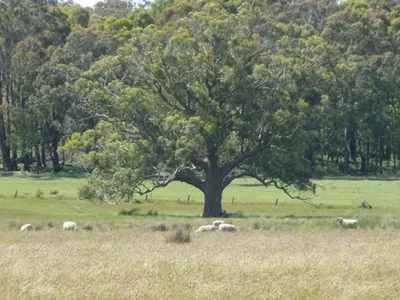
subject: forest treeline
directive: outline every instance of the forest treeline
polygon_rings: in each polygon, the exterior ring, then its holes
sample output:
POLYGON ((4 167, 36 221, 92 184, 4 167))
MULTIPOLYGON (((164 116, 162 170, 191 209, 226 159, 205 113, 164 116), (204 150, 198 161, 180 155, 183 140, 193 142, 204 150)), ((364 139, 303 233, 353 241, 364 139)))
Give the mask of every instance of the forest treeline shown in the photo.
MULTIPOLYGON (((39 0, 0 0, 0 140, 1 158, 4 170, 53 168, 55 172, 60 171, 65 163, 73 162, 74 156, 61 146, 76 133, 97 133, 98 124, 106 126, 117 120, 124 123, 124 131, 134 135, 134 129, 147 131, 149 136, 158 131, 151 127, 157 125, 140 116, 166 117, 158 111, 163 107, 153 104, 152 98, 137 88, 147 84, 146 92, 154 94, 177 112, 185 110, 186 117, 196 123, 198 112, 191 109, 204 90, 191 79, 190 89, 185 76, 216 71, 214 78, 220 86, 210 80, 205 82, 210 98, 215 99, 236 99, 232 111, 238 123, 236 139, 230 138, 230 148, 244 148, 240 140, 240 129, 244 135, 253 136, 258 118, 256 100, 261 94, 271 97, 272 101, 261 109, 283 115, 290 128, 302 127, 301 140, 306 146, 293 159, 305 158, 315 175, 332 174, 379 174, 396 172, 400 156, 400 0, 359 0, 338 2, 334 0, 208 0, 156 0, 139 4, 120 0, 110 0, 98 3, 92 8, 83 8, 71 1, 39 0), (235 62, 214 57, 215 68, 204 68, 208 51, 203 58, 191 60, 190 51, 197 54, 202 45, 193 35, 196 30, 207 32, 210 17, 216 30, 213 48, 224 47, 232 60, 248 57, 256 63, 242 64, 243 76, 238 76, 235 62), (135 98, 141 109, 134 118, 124 116, 126 98, 135 98), (158 60, 155 39, 161 44, 174 55, 158 60), (296 106, 296 117, 291 118, 292 109, 274 110, 274 101, 296 106), (139 60, 146 62, 146 66, 133 63, 139 60), (248 79, 250 72, 258 85, 248 79), (225 33, 218 40, 218 29, 225 33), (166 84, 159 83, 158 78, 165 79, 166 84), (175 70, 176 64, 188 64, 180 67, 175 70), (224 40, 230 33, 232 40, 224 40), (230 21, 229 29, 223 25, 230 21)), ((170 112, 169 127, 182 123, 170 112)), ((212 101, 200 108, 206 112, 215 109, 212 101)), ((156 138, 168 136, 168 127, 164 129, 156 138)), ((222 122, 215 126, 230 126, 222 122)))

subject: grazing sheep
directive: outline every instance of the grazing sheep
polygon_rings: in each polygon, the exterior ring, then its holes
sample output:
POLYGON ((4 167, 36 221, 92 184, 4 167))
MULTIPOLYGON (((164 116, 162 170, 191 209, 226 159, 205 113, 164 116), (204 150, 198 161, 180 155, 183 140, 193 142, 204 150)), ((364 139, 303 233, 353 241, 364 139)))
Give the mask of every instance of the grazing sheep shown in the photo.
POLYGON ((75 222, 67 221, 68 222, 64 222, 63 226, 63 230, 66 231, 77 231, 78 229, 78 227, 76 223, 75 222))
POLYGON ((211 225, 202 225, 204 226, 200 226, 195 232, 195 233, 206 232, 216 231, 218 229, 217 226, 211 225))
POLYGON ((219 220, 217 220, 213 222, 213 225, 217 227, 221 224, 224 224, 226 222, 219 220))
POLYGON ((20 230, 23 231, 29 231, 33 229, 32 225, 30 224, 26 224, 22 226, 20 230))
POLYGON ((342 228, 347 229, 356 229, 358 225, 358 221, 357 220, 345 219, 341 218, 343 217, 337 217, 336 220, 338 222, 341 224, 342 228))
POLYGON ((237 229, 234 225, 230 224, 227 224, 223 223, 218 226, 218 230, 220 231, 227 232, 236 232, 237 230, 237 229))

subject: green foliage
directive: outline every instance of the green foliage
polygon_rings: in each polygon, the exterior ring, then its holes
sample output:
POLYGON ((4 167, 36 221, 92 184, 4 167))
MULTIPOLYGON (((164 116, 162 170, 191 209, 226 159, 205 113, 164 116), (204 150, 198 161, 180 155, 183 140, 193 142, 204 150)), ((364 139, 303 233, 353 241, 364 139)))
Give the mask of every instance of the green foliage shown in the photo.
POLYGON ((51 195, 55 195, 59 194, 59 191, 56 189, 52 189, 54 190, 50 190, 49 192, 51 195))
POLYGON ((150 209, 147 213, 147 215, 152 216, 157 216, 158 215, 158 211, 153 209, 150 209))
POLYGON ((36 198, 42 199, 44 195, 43 191, 41 189, 37 189, 36 192, 36 198))
POLYGON ((122 209, 124 210, 122 210, 117 214, 122 215, 128 215, 130 216, 139 214, 140 210, 139 208, 133 208, 129 210, 122 209))
POLYGON ((43 230, 43 226, 41 225, 35 225, 33 229, 36 231, 40 231, 43 230))
POLYGON ((90 14, 88 10, 79 6, 62 6, 61 9, 64 13, 66 13, 68 17, 68 21, 73 25, 78 25, 84 27, 88 27, 90 16, 90 14))
POLYGON ((132 12, 128 13, 127 18, 131 20, 132 20, 134 26, 136 27, 140 27, 144 28, 148 26, 149 25, 154 23, 154 20, 149 11, 142 7, 133 10, 132 12))

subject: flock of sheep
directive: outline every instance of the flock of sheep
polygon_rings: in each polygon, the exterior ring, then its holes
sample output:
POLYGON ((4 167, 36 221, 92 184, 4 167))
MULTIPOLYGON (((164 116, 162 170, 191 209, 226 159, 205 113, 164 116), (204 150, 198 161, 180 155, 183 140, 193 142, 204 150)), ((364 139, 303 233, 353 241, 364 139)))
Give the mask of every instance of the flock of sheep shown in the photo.
POLYGON ((234 225, 225 223, 224 221, 223 221, 218 220, 214 221, 212 225, 204 225, 199 227, 195 232, 195 233, 206 232, 214 231, 231 232, 236 232, 237 230, 237 229, 234 225))
MULTIPOLYGON (((66 231, 77 231, 78 229, 78 227, 76 223, 71 221, 67 221, 63 223, 63 230, 66 231)), ((29 231, 33 229, 33 228, 32 224, 26 224, 22 226, 20 230, 23 231, 29 231)))
MULTIPOLYGON (((199 227, 194 233, 209 232, 215 231, 228 232, 236 232, 237 228, 233 225, 220 220, 215 220, 212 225, 204 225, 199 227)), ((344 229, 356 229, 358 225, 358 221, 350 219, 345 219, 341 217, 337 217, 336 220, 344 229)), ((67 221, 63 223, 63 231, 77 231, 78 227, 76 223, 71 221, 67 221)), ((26 224, 21 227, 20 231, 29 231, 33 229, 32 224, 26 224)))

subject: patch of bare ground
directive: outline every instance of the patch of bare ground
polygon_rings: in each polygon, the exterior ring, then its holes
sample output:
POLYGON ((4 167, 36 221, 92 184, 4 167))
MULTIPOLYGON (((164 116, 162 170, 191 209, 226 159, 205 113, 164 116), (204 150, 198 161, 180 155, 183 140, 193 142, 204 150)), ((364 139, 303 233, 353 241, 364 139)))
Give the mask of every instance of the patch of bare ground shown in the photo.
POLYGON ((397 299, 400 294, 400 232, 395 230, 353 231, 332 230, 328 231, 271 231, 230 234, 213 233, 193 236, 191 242, 183 244, 167 243, 163 232, 64 232, 46 231, 22 233, 18 232, 0 232, 0 299, 397 299))

